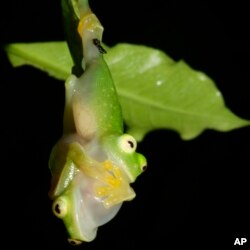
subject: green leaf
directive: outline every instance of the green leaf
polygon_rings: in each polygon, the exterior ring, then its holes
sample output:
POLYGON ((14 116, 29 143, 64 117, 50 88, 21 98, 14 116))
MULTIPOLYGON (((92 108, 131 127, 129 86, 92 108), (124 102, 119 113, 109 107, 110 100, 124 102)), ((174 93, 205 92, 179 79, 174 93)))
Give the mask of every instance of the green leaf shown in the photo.
POLYGON ((142 138, 148 131, 161 128, 170 129, 178 131, 183 139, 191 139, 197 136, 207 128, 222 131, 227 131, 244 126, 249 125, 250 122, 239 118, 226 108, 221 94, 211 79, 203 73, 192 69, 183 61, 175 62, 164 53, 158 50, 142 46, 134 46, 126 44, 120 44, 109 51, 106 58, 116 84, 126 122, 138 139, 142 138))
POLYGON ((8 57, 10 61, 14 67, 21 66, 26 64, 31 65, 42 70, 47 72, 50 75, 58 79, 64 80, 70 75, 73 64, 66 42, 51 42, 43 43, 36 42, 38 43, 21 43, 8 45, 5 49, 7 53, 8 57))
MULTIPOLYGON (((206 129, 212 129, 220 131, 227 131, 249 125, 250 121, 242 119, 233 114, 225 105, 221 94, 211 79, 203 73, 192 69, 183 61, 176 62, 159 50, 139 45, 119 44, 109 49, 105 58, 110 69, 117 89, 123 112, 124 119, 129 128, 131 133, 139 140, 149 131, 157 129, 171 129, 177 131, 183 139, 191 139, 196 137, 206 129)), ((44 70, 50 74, 60 79, 64 79, 69 75, 73 63, 70 57, 66 44, 62 42, 56 43, 14 44, 7 47, 7 51, 10 59, 13 65, 18 66, 22 64, 30 64, 44 70)))

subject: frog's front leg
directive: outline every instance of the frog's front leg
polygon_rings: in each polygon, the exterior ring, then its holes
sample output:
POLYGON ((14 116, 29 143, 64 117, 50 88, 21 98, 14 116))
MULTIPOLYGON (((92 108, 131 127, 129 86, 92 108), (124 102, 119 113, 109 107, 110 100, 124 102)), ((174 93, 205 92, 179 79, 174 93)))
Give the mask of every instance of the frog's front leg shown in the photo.
POLYGON ((120 169, 120 168, 110 161, 106 159, 106 161, 102 163, 103 172, 103 176, 101 181, 102 182, 97 184, 95 190, 96 196, 100 197, 103 201, 103 206, 104 204, 105 208, 109 208, 115 205, 123 203, 124 201, 128 201, 133 199, 135 197, 135 193, 133 189, 131 188, 127 179, 120 169))

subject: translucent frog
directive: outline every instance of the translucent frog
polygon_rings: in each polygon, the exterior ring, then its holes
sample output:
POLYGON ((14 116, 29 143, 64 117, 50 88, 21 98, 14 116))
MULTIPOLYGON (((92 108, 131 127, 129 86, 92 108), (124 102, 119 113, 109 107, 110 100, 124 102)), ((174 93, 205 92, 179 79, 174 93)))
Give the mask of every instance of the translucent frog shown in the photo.
POLYGON ((90 9, 87 0, 79 0, 80 19, 78 29, 82 42, 84 56, 82 65, 84 72, 79 78, 74 75, 70 76, 65 83, 66 97, 64 115, 64 130, 62 138, 58 141, 52 150, 49 163, 52 176, 51 187, 49 194, 53 201, 52 210, 57 217, 63 220, 69 235, 69 243, 77 245, 84 241, 88 242, 95 239, 98 227, 108 222, 116 215, 124 201, 132 200, 135 196, 135 191, 129 186, 145 169, 147 165, 146 159, 143 155, 136 152, 137 144, 136 140, 129 134, 124 134, 122 114, 115 87, 108 67, 103 57, 106 52, 101 44, 103 28, 97 17, 90 9))

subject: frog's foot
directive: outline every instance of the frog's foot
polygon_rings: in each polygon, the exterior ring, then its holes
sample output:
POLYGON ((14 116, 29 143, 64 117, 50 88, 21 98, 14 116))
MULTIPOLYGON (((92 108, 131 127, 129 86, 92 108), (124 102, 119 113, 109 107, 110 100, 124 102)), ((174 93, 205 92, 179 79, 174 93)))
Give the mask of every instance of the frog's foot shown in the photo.
POLYGON ((127 179, 123 174, 119 168, 119 167, 114 165, 111 161, 106 161, 104 162, 103 163, 103 169, 105 173, 100 184, 97 185, 95 190, 96 196, 103 200, 103 205, 107 208, 109 208, 122 202, 127 200, 131 200, 135 197, 135 193, 133 189, 131 188, 127 179))

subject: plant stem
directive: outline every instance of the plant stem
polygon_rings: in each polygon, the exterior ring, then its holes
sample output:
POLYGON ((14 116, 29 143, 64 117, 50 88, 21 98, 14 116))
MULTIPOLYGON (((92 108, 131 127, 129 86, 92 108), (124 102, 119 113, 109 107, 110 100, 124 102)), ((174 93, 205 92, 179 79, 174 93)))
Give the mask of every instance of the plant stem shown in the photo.
POLYGON ((75 0, 61 0, 62 13, 63 17, 63 23, 66 39, 72 59, 73 59, 74 65, 72 69, 72 73, 78 77, 83 73, 82 65, 83 53, 82 44, 81 39, 77 31, 77 27, 79 22, 79 12, 77 2, 79 1, 75 0))

